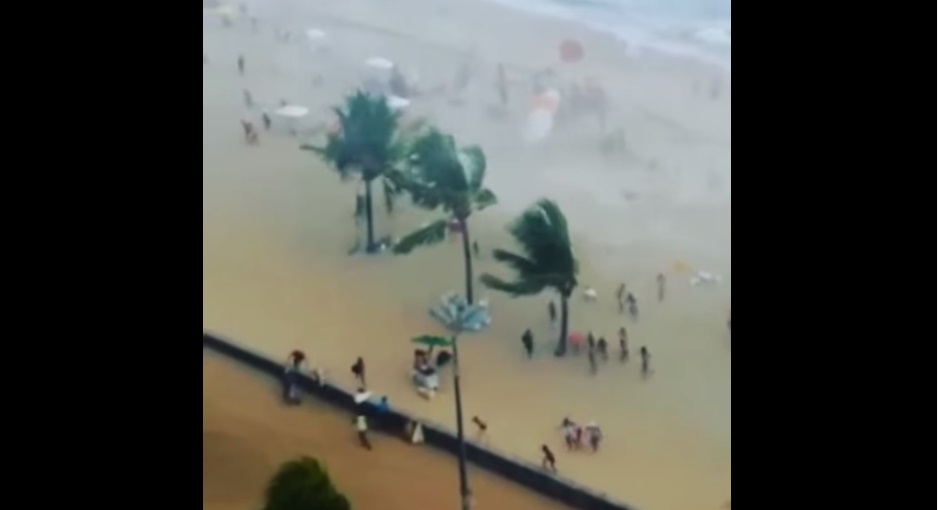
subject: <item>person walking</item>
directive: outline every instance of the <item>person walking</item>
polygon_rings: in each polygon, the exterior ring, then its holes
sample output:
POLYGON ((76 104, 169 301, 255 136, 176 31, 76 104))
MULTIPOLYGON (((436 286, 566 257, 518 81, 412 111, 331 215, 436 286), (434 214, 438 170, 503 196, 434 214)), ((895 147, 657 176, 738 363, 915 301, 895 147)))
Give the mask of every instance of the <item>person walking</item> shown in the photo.
POLYGON ((355 424, 358 437, 361 446, 367 450, 373 450, 368 435, 368 424, 365 416, 360 414, 355 419, 355 424))
POLYGON ((642 362, 641 369, 643 378, 649 378, 653 373, 651 366, 651 356, 649 351, 646 346, 642 346, 640 350, 641 364, 642 362))
POLYGON ((553 473, 557 473, 556 464, 556 459, 553 452, 549 448, 546 444, 541 446, 541 450, 543 455, 542 463, 542 467, 547 470, 553 473))
POLYGON ((619 331, 619 341, 620 353, 619 358, 620 362, 624 363, 628 361, 630 356, 628 344, 628 335, 626 327, 621 327, 619 331))
POLYGON ((533 334, 529 328, 523 334, 521 338, 522 343, 526 354, 529 359, 533 358, 534 343, 534 339, 533 334))
POLYGON ((365 363, 362 357, 358 357, 355 363, 352 365, 351 370, 355 378, 356 378, 363 388, 367 387, 366 381, 365 370, 365 363))

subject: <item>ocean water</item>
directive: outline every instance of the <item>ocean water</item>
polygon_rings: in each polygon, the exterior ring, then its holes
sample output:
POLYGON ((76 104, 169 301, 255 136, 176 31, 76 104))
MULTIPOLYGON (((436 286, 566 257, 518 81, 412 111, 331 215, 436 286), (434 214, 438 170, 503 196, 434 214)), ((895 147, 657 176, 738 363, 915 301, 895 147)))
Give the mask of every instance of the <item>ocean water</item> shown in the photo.
POLYGON ((613 34, 635 51, 650 50, 698 58, 727 66, 731 65, 731 0, 490 0, 510 7, 578 21, 598 30, 613 34))

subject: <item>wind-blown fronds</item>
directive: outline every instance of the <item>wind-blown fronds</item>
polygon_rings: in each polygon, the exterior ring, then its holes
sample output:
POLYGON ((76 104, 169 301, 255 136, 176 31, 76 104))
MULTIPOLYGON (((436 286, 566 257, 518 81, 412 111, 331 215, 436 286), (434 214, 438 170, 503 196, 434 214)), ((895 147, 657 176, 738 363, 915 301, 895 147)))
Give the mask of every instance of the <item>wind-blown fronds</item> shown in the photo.
POLYGON ((529 208, 509 226, 509 232, 518 244, 520 253, 498 249, 493 251, 493 257, 512 271, 513 278, 505 279, 489 274, 482 275, 480 281, 488 288, 509 294, 513 297, 536 295, 548 289, 554 290, 560 294, 562 309, 561 336, 557 354, 564 353, 567 330, 567 319, 568 301, 578 284, 578 263, 574 255, 566 218, 555 202, 544 199, 529 208))

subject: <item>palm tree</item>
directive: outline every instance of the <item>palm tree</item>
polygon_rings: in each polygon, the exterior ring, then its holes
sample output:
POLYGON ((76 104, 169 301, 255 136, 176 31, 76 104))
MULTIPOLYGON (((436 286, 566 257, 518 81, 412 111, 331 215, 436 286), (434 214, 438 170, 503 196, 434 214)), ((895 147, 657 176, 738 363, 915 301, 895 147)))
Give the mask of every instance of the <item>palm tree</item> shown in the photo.
POLYGON ((402 141, 399 127, 400 115, 391 108, 384 97, 370 95, 360 90, 346 98, 343 105, 333 109, 339 120, 338 130, 329 133, 324 146, 303 145, 302 149, 314 152, 337 170, 344 180, 359 175, 365 188, 364 212, 367 226, 366 251, 371 254, 381 248, 375 241, 372 183, 380 178, 384 188, 386 206, 389 212, 393 211, 394 198, 398 191, 394 175, 406 154, 406 144, 402 141))
POLYGON ((444 240, 454 223, 462 236, 465 275, 466 301, 470 304, 474 303, 471 237, 468 222, 472 214, 496 203, 497 199, 494 193, 485 187, 486 159, 482 149, 476 146, 460 148, 453 137, 431 128, 413 141, 410 147, 406 170, 397 183, 409 193, 415 205, 426 210, 442 210, 445 216, 400 239, 393 247, 394 254, 407 254, 417 247, 438 244, 444 240))
POLYGON ((514 297, 536 295, 547 289, 552 289, 561 296, 561 321, 560 336, 556 354, 561 357, 566 353, 568 332, 569 300, 577 286, 578 264, 574 255, 566 218, 557 204, 544 198, 528 209, 510 225, 509 231, 521 249, 522 255, 499 249, 493 251, 493 257, 515 271, 514 281, 507 281, 486 273, 480 280, 488 288, 510 294, 514 297))
MULTIPOLYGON (((493 192, 483 186, 487 166, 485 156, 481 148, 474 146, 460 148, 453 137, 431 128, 415 139, 409 147, 406 171, 400 175, 399 185, 410 194, 414 204, 421 208, 433 211, 442 210, 445 216, 400 239, 393 247, 394 254, 407 254, 417 247, 438 244, 446 238, 454 222, 462 236, 465 278, 465 298, 469 305, 474 303, 472 257, 472 245, 468 223, 468 219, 472 214, 496 203, 497 199, 493 192)), ((450 327, 454 334, 451 344, 453 356, 453 371, 457 429, 459 481, 462 510, 469 510, 471 496, 468 484, 466 451, 461 392, 458 333, 463 330, 458 317, 450 327)))

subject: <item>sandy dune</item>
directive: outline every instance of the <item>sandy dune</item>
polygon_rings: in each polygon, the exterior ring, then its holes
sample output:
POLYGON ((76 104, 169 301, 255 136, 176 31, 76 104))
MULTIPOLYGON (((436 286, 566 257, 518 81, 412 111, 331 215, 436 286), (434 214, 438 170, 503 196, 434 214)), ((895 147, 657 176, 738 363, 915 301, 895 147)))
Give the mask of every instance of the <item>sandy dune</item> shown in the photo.
MULTIPOLYGON (((352 501, 354 510, 397 510, 457 508, 457 470, 453 458, 426 447, 414 447, 398 440, 378 435, 374 437, 375 451, 367 452, 357 447, 348 416, 314 402, 301 409, 284 407, 278 402, 276 384, 216 354, 203 352, 203 510, 254 510, 261 507, 264 487, 280 463, 300 455, 311 455, 326 462, 336 483, 352 501)), ((566 508, 485 472, 473 471, 471 481, 477 504, 487 510, 561 510, 566 508)))

